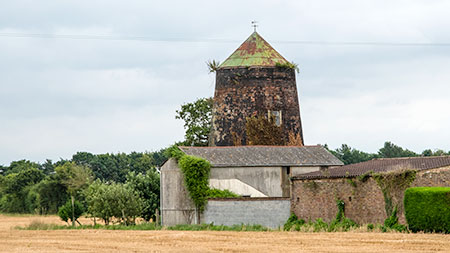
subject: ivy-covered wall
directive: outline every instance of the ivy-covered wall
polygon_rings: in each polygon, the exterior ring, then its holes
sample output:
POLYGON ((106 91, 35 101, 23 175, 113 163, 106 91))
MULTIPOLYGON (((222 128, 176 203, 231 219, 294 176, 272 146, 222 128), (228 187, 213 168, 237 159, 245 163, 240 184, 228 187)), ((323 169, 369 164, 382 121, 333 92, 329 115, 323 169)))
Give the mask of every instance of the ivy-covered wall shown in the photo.
POLYGON ((401 172, 402 174, 399 178, 391 177, 384 179, 384 183, 379 177, 374 176, 351 178, 323 179, 317 180, 296 180, 292 181, 291 211, 295 213, 298 217, 307 220, 321 218, 328 222, 334 219, 337 211, 336 203, 336 199, 342 199, 345 203, 345 213, 347 217, 361 224, 372 223, 383 223, 387 217, 387 213, 396 206, 398 207, 398 214, 400 223, 406 224, 404 213, 403 202, 404 191, 407 187, 430 186, 432 187, 437 186, 450 187, 450 167, 443 167, 443 168, 421 171, 412 174, 401 172))

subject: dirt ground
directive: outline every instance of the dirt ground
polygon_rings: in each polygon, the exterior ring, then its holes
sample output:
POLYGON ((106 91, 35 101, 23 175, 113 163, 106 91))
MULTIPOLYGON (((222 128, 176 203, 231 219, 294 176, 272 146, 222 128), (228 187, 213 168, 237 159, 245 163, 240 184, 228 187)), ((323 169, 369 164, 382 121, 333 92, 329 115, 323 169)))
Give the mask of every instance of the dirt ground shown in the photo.
MULTIPOLYGON (((203 231, 121 231, 99 230, 66 230, 44 231, 27 231, 14 229, 15 226, 25 226, 34 221, 49 223, 64 224, 55 216, 10 216, 0 215, 0 252, 225 252, 377 252, 450 252, 450 235, 434 234, 369 233, 361 232, 331 233, 268 232, 237 232, 203 231)), ((85 224, 91 222, 86 219, 81 221, 85 224)))

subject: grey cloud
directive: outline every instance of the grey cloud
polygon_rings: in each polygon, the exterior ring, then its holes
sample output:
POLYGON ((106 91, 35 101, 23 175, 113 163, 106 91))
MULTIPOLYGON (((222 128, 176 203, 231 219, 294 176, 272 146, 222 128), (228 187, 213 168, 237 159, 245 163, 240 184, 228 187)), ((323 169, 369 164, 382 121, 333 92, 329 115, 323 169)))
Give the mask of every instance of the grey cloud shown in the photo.
POLYGON ((439 148, 450 150, 448 109, 450 51, 445 47, 334 46, 291 44, 282 41, 376 42, 450 42, 450 36, 447 32, 450 21, 446 11, 450 8, 448 1, 262 1, 126 1, 38 1, 17 1, 5 3, 0 10, 0 33, 42 33, 128 36, 142 36, 150 38, 180 38, 188 41, 210 39, 232 40, 238 42, 174 42, 22 38, 0 37, 0 164, 23 158, 35 160, 66 158, 81 150, 97 153, 153 150, 167 146, 183 137, 182 122, 174 119, 175 111, 180 105, 200 97, 212 96, 214 91, 214 76, 208 73, 204 62, 209 59, 225 60, 252 31, 250 21, 254 19, 260 21, 259 31, 283 56, 299 64, 301 72, 298 76, 300 105, 306 144, 327 143, 333 148, 343 143, 347 143, 360 149, 374 152, 387 140, 419 152, 426 148, 439 148))

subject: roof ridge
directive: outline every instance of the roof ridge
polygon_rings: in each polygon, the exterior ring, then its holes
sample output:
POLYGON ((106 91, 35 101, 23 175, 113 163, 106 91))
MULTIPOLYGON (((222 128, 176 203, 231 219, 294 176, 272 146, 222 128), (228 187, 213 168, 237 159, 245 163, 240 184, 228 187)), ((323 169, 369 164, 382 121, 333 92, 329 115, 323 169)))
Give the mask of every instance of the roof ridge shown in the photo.
POLYGON ((196 148, 200 149, 217 148, 242 148, 261 147, 265 147, 284 148, 294 148, 313 147, 324 147, 320 145, 312 145, 294 146, 289 146, 271 145, 244 145, 242 146, 177 146, 180 148, 196 148))
MULTIPOLYGON (((415 159, 419 159, 423 158, 427 159, 436 158, 450 158, 450 155, 443 155, 439 156, 425 156, 407 157, 400 157, 382 158, 377 158, 371 159, 374 160, 402 160, 415 159)), ((368 161, 364 161, 367 162, 369 162, 368 161)))

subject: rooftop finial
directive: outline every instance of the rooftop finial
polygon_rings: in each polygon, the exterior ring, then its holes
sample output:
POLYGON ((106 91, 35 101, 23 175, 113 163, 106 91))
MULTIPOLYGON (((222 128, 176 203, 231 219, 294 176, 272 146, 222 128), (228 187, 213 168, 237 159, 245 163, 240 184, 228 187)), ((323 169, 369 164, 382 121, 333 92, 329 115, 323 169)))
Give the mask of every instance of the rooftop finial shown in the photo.
POLYGON ((254 32, 256 32, 256 28, 258 27, 258 21, 254 21, 256 20, 252 21, 251 22, 253 29, 254 27, 254 32))

